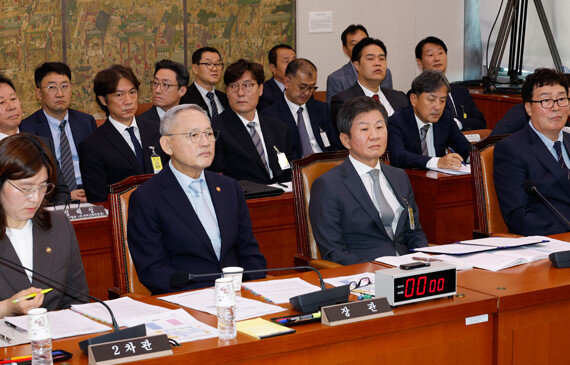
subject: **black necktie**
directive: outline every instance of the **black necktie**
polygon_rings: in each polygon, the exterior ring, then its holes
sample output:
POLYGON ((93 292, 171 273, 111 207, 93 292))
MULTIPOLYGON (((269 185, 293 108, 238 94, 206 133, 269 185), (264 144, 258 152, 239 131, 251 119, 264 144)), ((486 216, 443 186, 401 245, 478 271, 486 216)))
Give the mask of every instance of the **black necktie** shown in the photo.
POLYGON ((212 92, 207 92, 206 96, 207 96, 210 101, 210 105, 212 109, 212 118, 217 116, 218 115, 218 111, 216 103, 214 97, 214 93, 212 92))
POLYGON ((64 179, 64 180, 70 191, 76 190, 77 188, 76 178, 74 169, 72 156, 69 141, 66 134, 65 127, 67 120, 63 120, 59 125, 60 135, 60 166, 64 179))
POLYGON ((133 126, 127 128, 127 130, 129 134, 134 147, 136 157, 139 164, 143 172, 144 172, 143 152, 140 144, 138 140, 135 135, 133 126))
POLYGON ((558 158, 558 163, 560 166, 562 168, 567 171, 567 175, 569 180, 570 180, 570 170, 568 170, 567 166, 564 161, 562 153, 562 145, 560 141, 556 141, 554 144, 554 148, 557 154, 558 158))

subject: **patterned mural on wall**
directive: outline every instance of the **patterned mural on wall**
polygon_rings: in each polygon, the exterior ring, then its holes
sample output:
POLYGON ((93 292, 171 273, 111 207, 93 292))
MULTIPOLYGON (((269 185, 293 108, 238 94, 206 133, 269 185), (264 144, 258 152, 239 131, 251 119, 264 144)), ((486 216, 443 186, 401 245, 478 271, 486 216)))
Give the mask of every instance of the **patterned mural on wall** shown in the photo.
POLYGON ((39 104, 36 100, 33 73, 35 67, 46 61, 64 61, 72 68, 73 98, 73 108, 95 114, 98 119, 102 118, 102 113, 94 101, 92 79, 98 71, 116 62, 131 66, 141 82, 141 93, 140 102, 150 102, 150 86, 155 62, 166 57, 190 66, 192 51, 204 45, 218 48, 226 65, 242 57, 255 60, 263 64, 269 77, 267 53, 274 44, 285 43, 295 46, 295 0, 161 0, 57 0, 0 0, 0 71, 13 79, 26 116, 38 109, 39 104))

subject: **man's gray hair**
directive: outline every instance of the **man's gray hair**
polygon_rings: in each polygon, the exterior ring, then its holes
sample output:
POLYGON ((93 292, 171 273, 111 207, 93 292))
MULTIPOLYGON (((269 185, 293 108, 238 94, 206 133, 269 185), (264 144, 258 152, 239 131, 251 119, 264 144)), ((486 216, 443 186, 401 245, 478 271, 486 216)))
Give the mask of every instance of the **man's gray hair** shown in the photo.
POLYGON ((195 110, 204 114, 209 119, 208 114, 203 108, 196 104, 183 104, 172 107, 168 110, 164 115, 160 123, 160 134, 163 136, 167 135, 172 129, 175 122, 176 116, 179 113, 185 110, 195 110))

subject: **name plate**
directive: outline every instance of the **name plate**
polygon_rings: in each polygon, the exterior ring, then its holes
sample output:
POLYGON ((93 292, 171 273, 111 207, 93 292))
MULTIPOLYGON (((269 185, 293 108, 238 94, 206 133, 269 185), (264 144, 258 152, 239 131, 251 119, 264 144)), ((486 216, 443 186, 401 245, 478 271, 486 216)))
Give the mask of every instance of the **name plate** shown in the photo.
POLYGON ((383 298, 376 298, 322 307, 321 312, 322 317, 321 322, 326 325, 331 326, 367 320, 387 316, 393 315, 393 312, 386 298, 382 297, 383 298))
POLYGON ((84 220, 89 219, 101 217, 106 217, 108 214, 103 206, 97 205, 93 205, 85 207, 68 208, 61 211, 72 221, 84 220))
POLYGON ((161 334, 162 335, 148 336, 111 342, 89 346, 88 353, 89 365, 107 365, 138 361, 145 359, 170 355, 173 353, 167 335, 161 334))

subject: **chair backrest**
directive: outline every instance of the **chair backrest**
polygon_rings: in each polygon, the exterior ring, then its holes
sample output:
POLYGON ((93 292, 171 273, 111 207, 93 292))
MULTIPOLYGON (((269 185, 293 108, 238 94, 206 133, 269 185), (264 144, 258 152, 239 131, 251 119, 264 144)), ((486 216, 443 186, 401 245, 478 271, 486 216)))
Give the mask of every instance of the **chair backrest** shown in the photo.
POLYGON ((326 91, 315 91, 313 94, 314 99, 322 102, 326 102, 326 91))
POLYGON ((153 103, 139 103, 137 107, 137 109, 135 113, 135 116, 138 116, 143 113, 150 109, 153 105, 153 103))
POLYGON ((347 158, 348 151, 336 151, 334 152, 329 152, 313 154, 301 159, 293 161, 292 174, 292 180, 294 197, 295 213, 295 220, 297 240, 297 249, 298 257, 303 260, 320 259, 320 254, 315 241, 309 219, 308 209, 310 198, 310 192, 313 182, 320 176, 332 168, 339 165, 347 158))
POLYGON ((127 238, 127 226, 129 199, 132 192, 136 190, 138 186, 154 175, 151 174, 130 177, 109 187, 110 191, 108 197, 110 209, 111 233, 111 240, 113 248, 113 255, 114 285, 118 288, 121 293, 134 293, 146 295, 150 295, 150 291, 140 282, 133 263, 129 250, 127 238))
POLYGON ((502 135, 500 136, 491 136, 480 142, 471 146, 471 151, 470 156, 471 161, 474 203, 475 230, 487 235, 502 233, 508 233, 508 229, 503 219, 496 193, 493 176, 493 155, 495 144, 506 136, 502 135))

